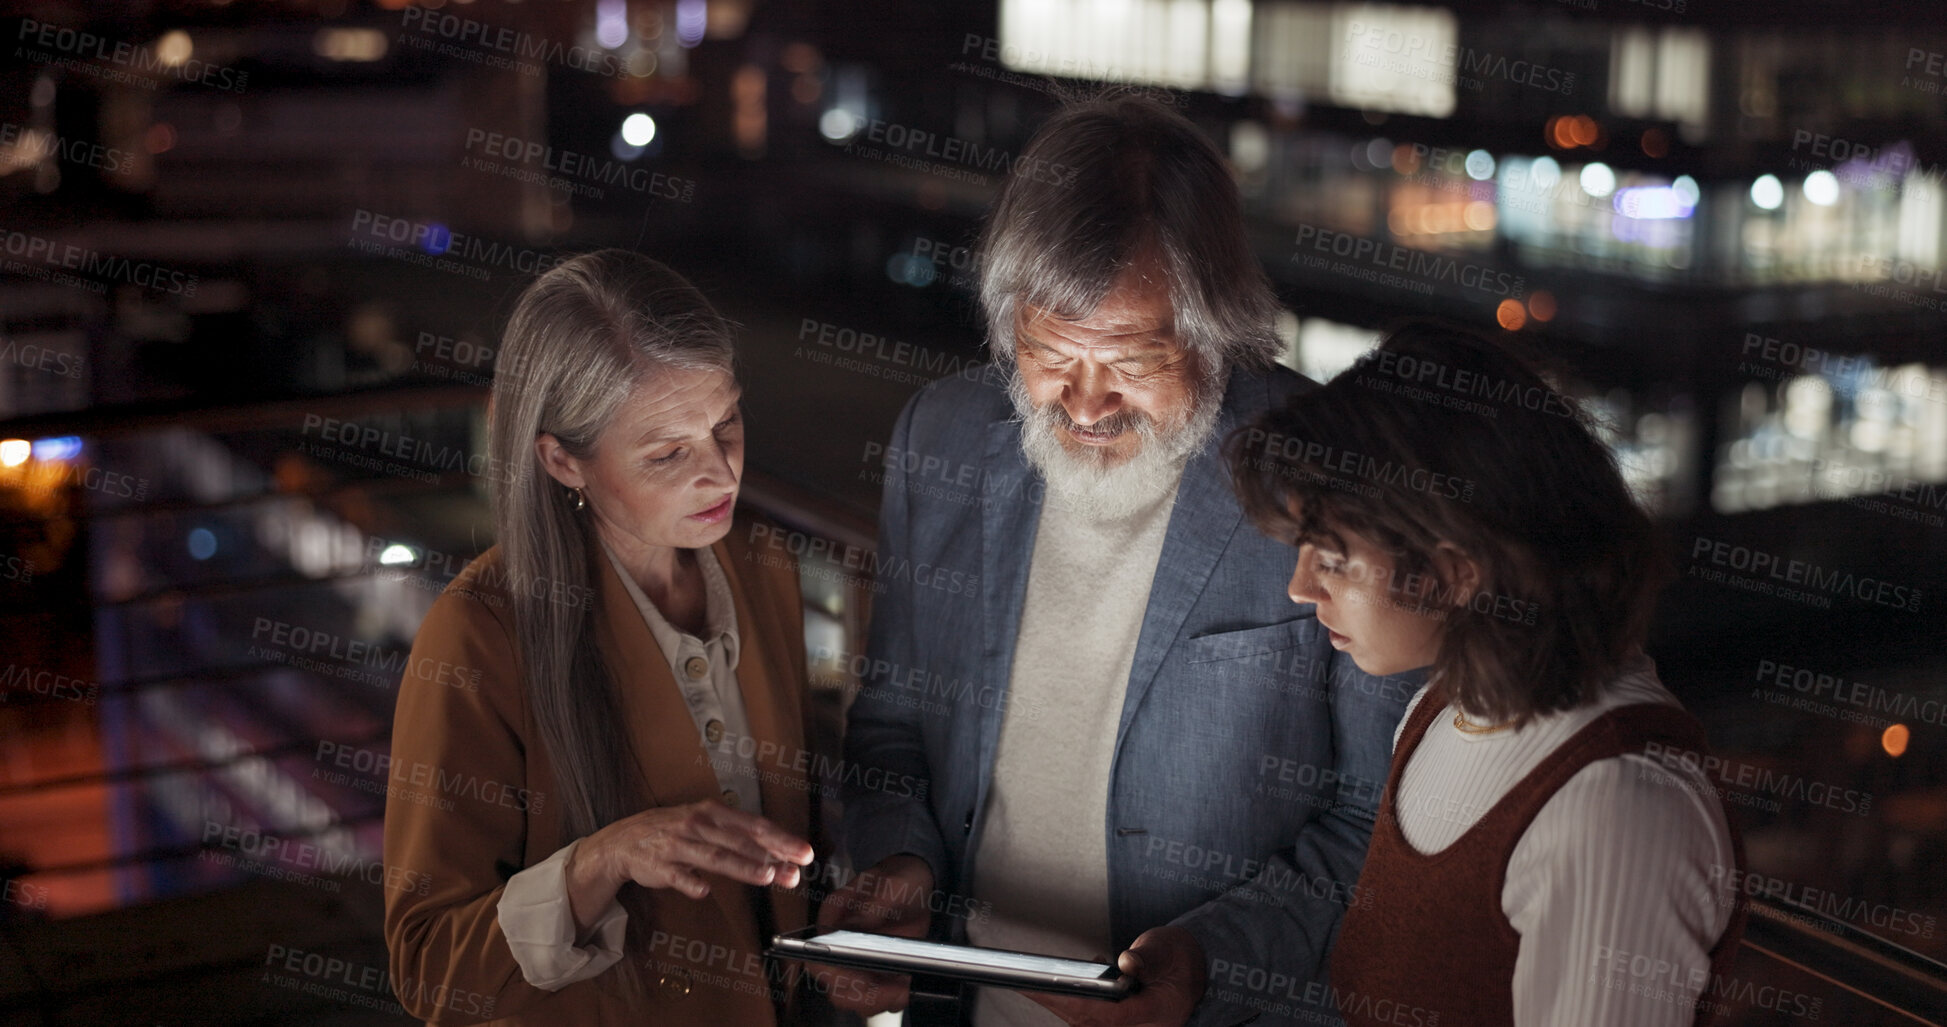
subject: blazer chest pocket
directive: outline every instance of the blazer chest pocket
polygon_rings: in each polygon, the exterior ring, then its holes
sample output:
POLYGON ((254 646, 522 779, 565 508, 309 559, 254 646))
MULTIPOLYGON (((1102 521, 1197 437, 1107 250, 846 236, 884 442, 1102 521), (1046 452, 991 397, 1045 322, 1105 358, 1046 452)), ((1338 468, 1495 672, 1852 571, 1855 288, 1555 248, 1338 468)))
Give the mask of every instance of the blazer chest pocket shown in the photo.
POLYGON ((1227 740, 1223 748, 1232 755, 1221 759, 1235 775, 1256 770, 1243 764, 1265 753, 1311 753, 1315 744, 1329 745, 1329 717, 1315 714, 1329 702, 1330 662, 1334 653, 1323 645, 1324 632, 1314 617, 1305 617, 1275 624, 1199 635, 1186 640, 1179 657, 1178 671, 1185 686, 1172 695, 1184 705, 1172 711, 1196 723, 1202 733, 1227 740))
POLYGON ((1189 639, 1184 656, 1184 672, 1206 688, 1282 694, 1284 699, 1318 699, 1326 694, 1332 652, 1320 648, 1323 632, 1315 618, 1307 617, 1275 624, 1201 635, 1189 639))
POLYGON ((1297 649, 1315 640, 1320 632, 1316 618, 1306 617, 1275 624, 1200 635, 1187 640, 1186 663, 1195 664, 1240 661, 1267 663, 1282 652, 1290 660, 1289 650, 1297 649))

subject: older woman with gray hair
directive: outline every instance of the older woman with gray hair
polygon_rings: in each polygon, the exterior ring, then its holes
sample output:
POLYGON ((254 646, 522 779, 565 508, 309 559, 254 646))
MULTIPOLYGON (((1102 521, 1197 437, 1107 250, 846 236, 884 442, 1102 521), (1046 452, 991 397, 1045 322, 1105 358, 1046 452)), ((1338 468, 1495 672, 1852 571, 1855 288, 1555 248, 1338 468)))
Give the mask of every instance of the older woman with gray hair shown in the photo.
POLYGON ((789 1018, 795 973, 761 957, 767 933, 802 925, 808 917, 798 869, 811 861, 811 798, 803 773, 805 650, 795 565, 751 550, 749 526, 733 516, 743 468, 743 429, 729 324, 676 272, 641 255, 610 249, 570 259, 538 278, 519 299, 498 355, 489 426, 496 546, 471 563, 441 595, 423 622, 400 687, 389 768, 383 856, 413 887, 387 890, 385 924, 394 990, 410 1013, 435 1023, 766 1024, 789 1018))
MULTIPOLYGON (((1181 114, 1133 96, 1108 96, 1059 109, 1020 154, 977 246, 993 373, 945 378, 916 394, 899 418, 886 449, 915 459, 889 460, 880 514, 879 565, 949 568, 978 576, 976 595, 891 579, 872 605, 870 676, 848 715, 848 781, 922 780, 918 795, 848 788, 843 838, 861 877, 823 904, 820 922, 1084 959, 1117 957, 1142 988, 1122 1003, 984 989, 974 1000, 973 1022, 987 1024, 1329 1022, 1337 1013, 1323 978, 1327 948, 1355 891, 1395 725, 1416 681, 1369 678, 1333 649, 1311 606, 1282 599, 1291 550, 1246 525, 1216 440, 1312 383, 1274 364, 1276 299, 1247 239, 1236 187, 1219 151, 1181 114), (961 493, 908 475, 906 467, 978 468, 978 489, 961 493), (910 702, 909 681, 964 683, 910 702)), ((876 992, 837 986, 834 999, 862 1013, 904 1004, 897 979, 862 977, 876 992)))

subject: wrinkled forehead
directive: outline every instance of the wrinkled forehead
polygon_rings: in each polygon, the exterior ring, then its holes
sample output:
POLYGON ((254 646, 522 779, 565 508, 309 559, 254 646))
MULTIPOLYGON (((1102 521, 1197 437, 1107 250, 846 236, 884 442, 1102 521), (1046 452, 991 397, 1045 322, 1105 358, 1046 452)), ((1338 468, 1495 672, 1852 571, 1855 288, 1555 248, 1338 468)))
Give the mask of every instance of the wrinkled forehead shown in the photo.
POLYGON ((1071 318, 1030 303, 1022 305, 1016 331, 1025 343, 1044 345, 1070 355, 1107 356, 1167 356, 1183 347, 1174 329, 1174 314, 1167 288, 1148 289, 1113 288, 1094 309, 1081 318, 1071 318))
POLYGON ((1151 323, 1117 323, 1105 324, 1069 321, 1045 316, 1037 319, 1025 313, 1017 334, 1018 343, 1030 349, 1045 348, 1064 356, 1097 359, 1167 358, 1182 351, 1184 347, 1167 328, 1151 323))
POLYGON ((609 427, 610 433, 631 443, 647 444, 665 438, 682 438, 710 428, 734 410, 741 397, 741 387, 733 375, 719 370, 692 370, 662 367, 645 372, 629 389, 609 427))

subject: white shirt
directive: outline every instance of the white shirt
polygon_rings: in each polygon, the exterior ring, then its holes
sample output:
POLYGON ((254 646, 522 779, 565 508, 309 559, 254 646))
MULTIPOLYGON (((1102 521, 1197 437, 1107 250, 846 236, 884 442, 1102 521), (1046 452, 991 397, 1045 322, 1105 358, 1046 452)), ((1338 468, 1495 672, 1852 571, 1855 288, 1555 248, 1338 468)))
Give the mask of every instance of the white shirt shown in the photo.
MULTIPOLYGON (((604 551, 669 664, 727 803, 760 815, 762 811, 753 744, 735 670, 740 649, 733 596, 712 549, 695 550, 705 587, 705 640, 671 626, 603 542, 604 551)), ((509 877, 496 916, 528 984, 551 991, 600 974, 621 960, 628 913, 613 897, 592 924, 585 944, 578 945, 564 868, 579 839, 540 862, 509 877)))
MULTIPOLYGON (((976 945, 1084 959, 1111 958, 1106 830, 1106 810, 1116 735, 1134 655, 1176 493, 1174 486, 1126 519, 1095 521, 1058 502, 1045 503, 1040 514, 993 773, 970 890, 974 900, 991 903, 991 916, 968 921, 969 940, 976 945)), ((980 988, 973 1008, 976 1026, 1061 1024, 1051 1013, 1015 991, 980 988)))
MULTIPOLYGON (((1735 896, 1733 848, 1721 802, 1702 772, 1671 768, 1635 753, 1588 763, 1546 803, 1518 841, 1507 866, 1501 906, 1520 938, 1513 983, 1514 1022, 1519 1027, 1570 1024, 1587 1027, 1687 1027, 1694 1019, 1693 999, 1707 986, 1711 950, 1729 922, 1735 896)), ((1535 718, 1521 729, 1470 735, 1454 727, 1454 705, 1436 716, 1403 772, 1396 807, 1403 836, 1416 851, 1429 855, 1451 845, 1559 746, 1602 713, 1637 702, 1681 705, 1657 680, 1653 662, 1641 656, 1591 704, 1535 718)), ((1426 695, 1424 687, 1408 708, 1408 717, 1426 695)))

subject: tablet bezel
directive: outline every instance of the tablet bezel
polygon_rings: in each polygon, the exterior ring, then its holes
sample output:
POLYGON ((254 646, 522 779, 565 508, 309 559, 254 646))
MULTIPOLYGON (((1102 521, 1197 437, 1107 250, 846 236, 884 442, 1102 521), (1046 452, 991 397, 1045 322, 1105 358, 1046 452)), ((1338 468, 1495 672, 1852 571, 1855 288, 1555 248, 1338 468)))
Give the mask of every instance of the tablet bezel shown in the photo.
MULTIPOLYGON (((769 950, 780 957, 810 961, 884 973, 929 975, 979 985, 1064 994, 1115 1001, 1134 993, 1136 981, 1111 964, 1103 964, 1104 976, 1088 978, 1065 974, 1048 974, 1008 967, 958 961, 947 954, 939 958, 899 953, 864 953, 836 950, 818 943, 817 937, 845 929, 828 926, 813 926, 774 936, 769 950)), ((1020 952, 907 938, 938 948, 946 953, 987 951, 1050 958, 1046 954, 1020 952)), ((850 933, 868 934, 872 932, 854 930, 850 933)))

